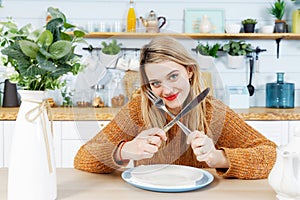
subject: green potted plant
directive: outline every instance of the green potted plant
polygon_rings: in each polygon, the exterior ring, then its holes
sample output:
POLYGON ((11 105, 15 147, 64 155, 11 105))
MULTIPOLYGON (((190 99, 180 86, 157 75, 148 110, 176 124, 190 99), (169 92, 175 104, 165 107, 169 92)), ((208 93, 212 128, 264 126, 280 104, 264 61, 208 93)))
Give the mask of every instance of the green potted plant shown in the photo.
POLYGON ((209 43, 204 44, 199 42, 195 49, 200 59, 199 62, 199 64, 202 69, 206 69, 210 67, 214 64, 214 59, 218 57, 218 54, 217 54, 221 46, 219 43, 216 43, 212 45, 208 44, 209 43))
POLYGON ((71 28, 75 28, 75 26, 67 23, 65 17, 59 10, 49 7, 48 11, 53 14, 52 20, 51 20, 42 28, 32 31, 30 30, 31 26, 30 24, 18 29, 16 24, 11 21, 1 23, 8 30, 2 30, 0 37, 1 45, 3 48, 0 52, 5 56, 2 56, 2 61, 4 65, 15 71, 10 74, 9 81, 16 83, 21 88, 27 90, 38 90, 42 91, 60 88, 63 84, 60 80, 61 77, 69 72, 76 74, 83 68, 80 62, 80 56, 74 52, 77 43, 83 41, 84 32, 78 30, 74 30, 72 35, 65 33, 71 28))
POLYGON ((275 23, 275 28, 274 32, 277 33, 282 33, 286 32, 286 20, 283 20, 284 15, 286 10, 286 2, 283 0, 275 0, 275 1, 271 6, 269 9, 269 13, 275 17, 276 18, 275 23))
POLYGON ((227 55, 228 67, 233 68, 239 68, 243 66, 243 63, 245 59, 245 56, 253 51, 252 46, 250 43, 246 43, 246 42, 242 40, 238 41, 232 41, 232 40, 222 46, 221 49, 223 51, 227 53, 227 55))
POLYGON ((121 49, 122 43, 118 43, 116 39, 112 39, 112 41, 111 42, 107 42, 103 41, 101 43, 103 47, 101 50, 100 55, 100 59, 101 63, 105 65, 106 68, 115 68, 116 62, 118 58, 119 58, 121 53, 121 49))
POLYGON ((14 137, 12 141, 11 148, 12 153, 10 158, 15 161, 9 165, 9 170, 8 181, 12 183, 8 187, 8 196, 13 199, 32 199, 32 194, 38 199, 57 199, 56 172, 53 143, 53 135, 47 112, 51 114, 47 97, 47 90, 52 90, 60 87, 65 84, 60 81, 61 77, 68 73, 77 74, 82 68, 80 61, 80 56, 74 52, 76 47, 77 42, 83 41, 84 32, 75 29, 71 34, 65 33, 71 28, 77 28, 67 23, 65 15, 55 8, 48 8, 48 11, 51 15, 51 20, 47 22, 45 26, 31 32, 29 25, 19 29, 11 22, 1 24, 6 28, 1 30, 0 37, 2 49, 2 63, 12 71, 8 79, 14 82, 21 88, 18 91, 21 97, 21 102, 14 129, 14 137), (15 191, 22 188, 21 195, 15 191), (24 186, 23 180, 28 180, 24 186), (22 164, 22 168, 18 167, 22 164))
POLYGON ((242 23, 244 30, 245 33, 254 33, 255 31, 255 26, 257 23, 256 19, 248 18, 246 20, 245 18, 242 22, 242 23))

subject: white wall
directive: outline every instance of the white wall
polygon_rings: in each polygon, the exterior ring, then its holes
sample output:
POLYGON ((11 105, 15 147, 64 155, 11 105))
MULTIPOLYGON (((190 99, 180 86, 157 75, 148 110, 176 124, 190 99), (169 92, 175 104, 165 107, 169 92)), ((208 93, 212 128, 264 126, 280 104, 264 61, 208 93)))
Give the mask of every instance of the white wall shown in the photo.
MULTIPOLYGON (((97 0, 66 0, 62 1, 38 0, 2 0, 3 7, 0 10, 0 20, 5 20, 6 16, 11 16, 21 26, 30 22, 37 27, 43 25, 45 20, 47 7, 51 6, 56 7, 63 11, 71 22, 84 27, 89 23, 104 21, 112 23, 113 21, 125 20, 126 13, 129 5, 129 0, 110 0, 105 1, 97 0)), ((267 0, 254 0, 250 1, 240 0, 189 0, 185 1, 171 0, 152 1, 142 0, 136 0, 135 5, 136 15, 146 17, 150 10, 154 10, 158 16, 166 16, 168 23, 165 29, 176 32, 183 32, 184 18, 184 8, 215 9, 223 9, 225 13, 225 23, 237 23, 246 18, 256 18, 258 22, 256 29, 267 24, 273 24, 274 18, 268 13, 268 9, 273 1, 267 0)), ((277 71, 284 71, 286 82, 295 82, 296 90, 295 106, 300 106, 300 70, 300 41, 292 40, 282 40, 280 44, 280 56, 278 60, 276 57, 276 42, 273 40, 248 40, 254 47, 258 46, 268 51, 260 54, 259 59, 259 68, 255 66, 256 70, 253 81, 256 89, 256 93, 250 100, 252 106, 265 106, 265 83, 275 81, 277 71)), ((220 73, 224 85, 247 85, 249 74, 249 67, 247 61, 243 69, 230 69, 226 67, 225 57, 221 56, 216 62, 216 67, 220 73)), ((291 29, 291 17, 292 11, 298 7, 290 1, 286 0, 287 6, 286 18, 291 29)), ((141 40, 126 40, 122 41, 125 47, 134 46, 140 47, 147 41, 141 40)), ((100 46, 101 39, 89 39, 88 41, 94 46, 100 46)), ((217 42, 221 43, 228 42, 225 40, 201 40, 201 42, 206 42, 213 43, 217 42)), ((85 56, 87 52, 82 52, 85 56)))

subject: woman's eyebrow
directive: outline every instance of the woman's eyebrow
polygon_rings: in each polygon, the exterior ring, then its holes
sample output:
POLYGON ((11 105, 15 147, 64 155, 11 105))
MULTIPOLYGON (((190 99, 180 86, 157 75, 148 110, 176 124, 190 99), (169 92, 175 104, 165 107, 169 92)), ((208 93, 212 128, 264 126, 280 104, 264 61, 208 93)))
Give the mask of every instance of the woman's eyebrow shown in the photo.
MULTIPOLYGON (((178 72, 180 70, 173 70, 167 74, 166 77, 167 77, 174 73, 174 72, 178 72)), ((149 79, 149 82, 160 81, 157 79, 149 79)))
POLYGON ((174 70, 167 74, 167 76, 168 76, 174 73, 174 72, 178 72, 180 70, 174 70))

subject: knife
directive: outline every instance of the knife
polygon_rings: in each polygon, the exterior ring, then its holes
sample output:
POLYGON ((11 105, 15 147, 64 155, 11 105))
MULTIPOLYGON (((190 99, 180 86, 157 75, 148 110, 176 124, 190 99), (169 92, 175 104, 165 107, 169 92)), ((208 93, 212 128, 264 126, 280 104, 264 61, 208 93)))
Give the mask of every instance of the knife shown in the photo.
POLYGON ((197 105, 206 97, 210 90, 210 88, 207 88, 202 92, 195 98, 183 108, 183 110, 171 121, 166 125, 163 128, 164 131, 166 132, 179 120, 193 108, 197 105))

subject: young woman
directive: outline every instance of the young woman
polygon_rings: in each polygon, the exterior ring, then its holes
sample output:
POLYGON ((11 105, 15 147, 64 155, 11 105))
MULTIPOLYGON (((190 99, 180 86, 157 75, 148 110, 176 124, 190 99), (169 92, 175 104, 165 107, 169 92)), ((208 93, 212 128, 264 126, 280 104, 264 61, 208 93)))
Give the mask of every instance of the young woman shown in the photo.
POLYGON ((220 101, 211 96, 206 97, 202 102, 180 120, 192 131, 188 136, 175 124, 166 134, 161 128, 173 119, 169 115, 155 107, 147 97, 146 90, 150 90, 162 99, 168 109, 173 115, 177 115, 183 107, 205 89, 202 85, 198 64, 180 42, 170 37, 156 37, 141 50, 140 64, 141 94, 133 99, 121 109, 112 121, 100 132, 96 136, 81 147, 75 158, 74 164, 77 169, 95 173, 110 173, 115 170, 125 168, 130 159, 134 161, 135 166, 154 164, 171 164, 186 165, 201 168, 209 167, 215 168, 220 176, 227 177, 234 177, 244 179, 251 179, 266 178, 273 166, 276 156, 276 145, 248 125, 233 111, 220 101))

